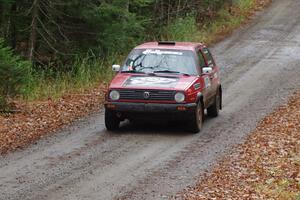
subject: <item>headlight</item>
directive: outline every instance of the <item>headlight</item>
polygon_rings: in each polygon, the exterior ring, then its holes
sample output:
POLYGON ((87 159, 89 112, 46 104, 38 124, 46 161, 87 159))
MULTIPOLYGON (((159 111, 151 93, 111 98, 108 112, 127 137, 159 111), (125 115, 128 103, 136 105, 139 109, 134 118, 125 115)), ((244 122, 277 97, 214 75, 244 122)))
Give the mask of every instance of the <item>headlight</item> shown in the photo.
POLYGON ((110 99, 115 101, 120 99, 120 93, 118 91, 114 90, 112 90, 109 94, 110 99))
POLYGON ((177 103, 181 103, 184 102, 185 98, 185 95, 183 93, 179 92, 176 93, 174 98, 177 103))

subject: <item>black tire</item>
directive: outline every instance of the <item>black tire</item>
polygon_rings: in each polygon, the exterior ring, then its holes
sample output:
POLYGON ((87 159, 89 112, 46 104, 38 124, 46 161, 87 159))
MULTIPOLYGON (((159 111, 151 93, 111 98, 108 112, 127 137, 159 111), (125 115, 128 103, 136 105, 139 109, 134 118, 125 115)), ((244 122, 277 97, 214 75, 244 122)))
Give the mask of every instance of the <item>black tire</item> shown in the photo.
POLYGON ((107 109, 105 111, 105 125, 108 131, 112 131, 117 130, 119 129, 120 121, 120 120, 117 116, 115 112, 107 109))
POLYGON ((194 112, 193 113, 192 119, 191 120, 189 124, 189 130, 193 133, 199 133, 201 130, 203 125, 204 117, 203 106, 201 102, 200 101, 197 105, 197 106, 194 112))
POLYGON ((214 99, 214 102, 212 106, 211 104, 211 106, 207 108, 207 112, 208 116, 212 117, 216 117, 220 114, 219 113, 221 106, 221 99, 220 92, 218 91, 214 99))

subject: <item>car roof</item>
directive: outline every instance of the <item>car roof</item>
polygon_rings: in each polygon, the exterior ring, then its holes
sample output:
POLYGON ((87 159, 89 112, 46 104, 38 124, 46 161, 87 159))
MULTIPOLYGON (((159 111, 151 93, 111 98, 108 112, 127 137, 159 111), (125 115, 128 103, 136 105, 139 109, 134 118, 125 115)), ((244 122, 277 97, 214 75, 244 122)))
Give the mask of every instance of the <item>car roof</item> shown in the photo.
POLYGON ((162 49, 179 50, 189 50, 194 51, 196 47, 207 47, 201 43, 187 42, 161 42, 163 43, 157 42, 148 42, 143 44, 142 44, 134 48, 137 49, 162 49))

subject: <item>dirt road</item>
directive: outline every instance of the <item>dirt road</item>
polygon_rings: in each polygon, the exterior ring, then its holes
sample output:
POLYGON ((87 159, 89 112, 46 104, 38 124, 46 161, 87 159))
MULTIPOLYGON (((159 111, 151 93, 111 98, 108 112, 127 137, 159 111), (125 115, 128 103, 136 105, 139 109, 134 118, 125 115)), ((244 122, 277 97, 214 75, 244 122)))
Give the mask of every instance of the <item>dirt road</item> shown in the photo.
POLYGON ((249 27, 237 31, 233 36, 218 44, 212 49, 222 70, 224 89, 224 109, 218 119, 206 119, 203 132, 195 135, 184 133, 184 124, 168 126, 167 124, 160 124, 136 126, 125 124, 119 133, 109 133, 105 131, 102 112, 74 124, 55 136, 46 138, 24 151, 16 152, 0 158, 0 199, 54 199, 162 199, 167 198, 189 185, 194 184, 196 177, 205 171, 210 169, 212 165, 235 145, 242 142, 247 134, 255 127, 258 121, 276 106, 286 101, 288 97, 300 84, 300 1, 290 0, 281 1, 275 0, 270 8, 256 18, 249 27))

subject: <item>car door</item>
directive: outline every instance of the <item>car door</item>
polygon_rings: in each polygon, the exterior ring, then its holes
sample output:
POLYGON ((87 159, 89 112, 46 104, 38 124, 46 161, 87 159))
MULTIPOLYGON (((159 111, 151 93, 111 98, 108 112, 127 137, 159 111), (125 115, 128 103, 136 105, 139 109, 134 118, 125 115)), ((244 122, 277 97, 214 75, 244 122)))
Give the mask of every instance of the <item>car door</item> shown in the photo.
POLYGON ((212 70, 208 73, 207 74, 209 78, 207 81, 210 87, 209 92, 209 97, 210 99, 214 98, 215 95, 218 87, 218 70, 217 68, 214 60, 211 53, 208 48, 203 48, 202 51, 203 54, 205 59, 206 67, 212 68, 212 70))
POLYGON ((208 105, 211 91, 210 91, 211 89, 210 78, 209 74, 205 74, 202 69, 207 65, 206 62, 204 55, 201 49, 199 48, 197 51, 199 70, 201 75, 200 75, 199 79, 199 83, 204 86, 201 88, 203 88, 202 92, 204 100, 205 108, 208 105))

